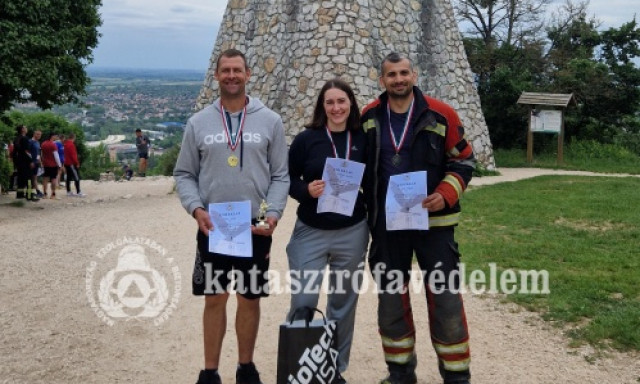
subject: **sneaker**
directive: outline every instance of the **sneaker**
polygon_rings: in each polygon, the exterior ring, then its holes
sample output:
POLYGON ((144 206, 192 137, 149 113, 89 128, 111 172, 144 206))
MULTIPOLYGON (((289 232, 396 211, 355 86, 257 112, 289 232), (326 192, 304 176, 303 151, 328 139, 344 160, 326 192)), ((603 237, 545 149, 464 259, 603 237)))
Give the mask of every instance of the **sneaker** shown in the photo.
POLYGON ((339 372, 338 372, 335 378, 333 379, 332 384, 347 384, 347 381, 343 378, 339 372))
POLYGON ((45 197, 45 196, 42 192, 38 190, 36 193, 36 197, 39 199, 45 197))
POLYGON ((67 197, 75 197, 76 195, 75 193, 71 192, 67 192, 67 197))
POLYGON ((81 192, 78 193, 74 196, 82 198, 87 196, 87 195, 81 192))
POLYGON ((222 382, 220 377, 217 371, 215 372, 208 372, 204 370, 201 370, 199 376, 198 380, 196 384, 221 384, 222 382))
POLYGON ((394 372, 390 372, 389 376, 384 379, 380 381, 380 384, 417 384, 417 377, 415 373, 416 372, 406 373, 394 372))
POLYGON ((259 374, 253 362, 246 364, 239 364, 236 373, 236 384, 264 384, 260 380, 259 374))

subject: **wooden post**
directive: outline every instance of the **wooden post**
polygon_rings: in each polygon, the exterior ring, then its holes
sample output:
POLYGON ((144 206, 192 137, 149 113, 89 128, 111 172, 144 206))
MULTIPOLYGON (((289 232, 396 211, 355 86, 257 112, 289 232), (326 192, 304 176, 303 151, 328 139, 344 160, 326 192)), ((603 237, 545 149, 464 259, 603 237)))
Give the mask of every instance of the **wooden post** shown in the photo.
POLYGON ((532 107, 530 104, 529 113, 529 122, 527 138, 527 161, 530 165, 531 164, 533 160, 533 142, 532 121, 532 117, 531 119, 532 111, 532 107))
POLYGON ((562 109, 561 112, 561 124, 560 131, 558 137, 558 143, 557 160, 557 164, 560 165, 563 163, 563 153, 564 131, 564 109, 562 109))

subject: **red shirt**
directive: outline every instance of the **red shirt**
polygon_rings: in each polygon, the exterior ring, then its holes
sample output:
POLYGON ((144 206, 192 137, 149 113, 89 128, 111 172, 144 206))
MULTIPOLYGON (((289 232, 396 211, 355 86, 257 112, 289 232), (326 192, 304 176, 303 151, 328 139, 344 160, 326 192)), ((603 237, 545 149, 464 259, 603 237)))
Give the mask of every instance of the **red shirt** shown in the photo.
POLYGON ((54 153, 57 154, 57 147, 54 142, 50 140, 46 140, 41 147, 41 159, 43 167, 57 167, 58 165, 55 159, 54 153))
POLYGON ((79 167, 80 165, 78 159, 76 147, 73 141, 69 140, 64 140, 64 166, 74 166, 79 167))

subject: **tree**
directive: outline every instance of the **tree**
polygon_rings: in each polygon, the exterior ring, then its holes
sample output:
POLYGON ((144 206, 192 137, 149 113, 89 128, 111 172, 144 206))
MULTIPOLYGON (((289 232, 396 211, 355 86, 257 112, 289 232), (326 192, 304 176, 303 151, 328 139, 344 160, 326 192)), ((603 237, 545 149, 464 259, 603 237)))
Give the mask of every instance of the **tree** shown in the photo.
MULTIPOLYGON (((597 31, 598 24, 594 19, 586 20, 586 10, 576 13, 570 13, 570 19, 553 25, 548 30, 551 47, 548 54, 550 64, 549 69, 547 90, 551 92, 564 93, 573 93, 578 106, 568 111, 565 136, 568 140, 572 138, 594 140, 602 143, 625 142, 621 138, 627 135, 636 135, 632 142, 637 142, 637 114, 640 109, 640 70, 634 65, 634 59, 640 57, 640 30, 635 20, 624 24, 619 28, 611 28, 601 32, 597 31)), ((628 149, 637 150, 632 145, 628 149)))
POLYGON ((507 63, 519 57, 521 48, 534 45, 543 30, 543 16, 547 6, 552 0, 455 0, 454 5, 459 23, 464 26, 471 26, 464 31, 465 45, 471 66, 481 86, 490 81, 491 74, 503 63, 507 63), (511 53, 512 57, 505 57, 505 53, 511 53), (500 52, 500 47, 508 48, 500 52))
POLYGON ((635 20, 616 28, 599 32, 599 21, 587 16, 588 1, 567 1, 556 10, 543 37, 541 26, 545 24, 542 13, 550 2, 545 0, 456 0, 455 5, 461 25, 470 25, 463 40, 472 70, 476 76, 478 91, 493 144, 497 148, 522 147, 527 126, 526 110, 515 105, 521 91, 560 93, 573 93, 578 105, 567 110, 565 137, 569 142, 572 138, 593 140, 603 143, 628 142, 627 148, 638 151, 640 117, 640 70, 635 66, 640 55, 640 31, 635 20))
POLYGON ((476 76, 478 92, 481 99, 483 112, 488 125, 493 145, 498 148, 508 148, 522 145, 526 138, 526 117, 515 103, 522 92, 536 86, 541 82, 541 75, 545 70, 544 51, 545 43, 542 39, 543 14, 550 0, 456 0, 455 5, 459 22, 463 25, 472 26, 467 29, 463 40, 471 68, 476 76))
POLYGON ((93 61, 92 52, 97 45, 99 36, 97 29, 101 22, 98 10, 102 0, 60 0, 56 1, 42 0, 4 0, 0 4, 0 113, 9 109, 15 103, 34 101, 41 109, 48 109, 55 105, 78 101, 78 95, 83 95, 89 82, 85 67, 93 61))
POLYGON ((549 64, 549 70, 554 71, 562 68, 570 61, 577 59, 593 60, 594 56, 595 50, 600 43, 600 36, 598 31, 599 23, 595 18, 587 19, 587 9, 588 3, 574 3, 568 0, 558 10, 553 16, 551 24, 547 29, 547 37, 550 43, 546 57, 549 64))
POLYGON ((551 0, 456 0, 454 6, 458 20, 463 25, 471 25, 465 32, 466 36, 480 37, 488 45, 517 45, 521 37, 534 38, 543 30, 543 16, 547 6, 551 3, 551 0))

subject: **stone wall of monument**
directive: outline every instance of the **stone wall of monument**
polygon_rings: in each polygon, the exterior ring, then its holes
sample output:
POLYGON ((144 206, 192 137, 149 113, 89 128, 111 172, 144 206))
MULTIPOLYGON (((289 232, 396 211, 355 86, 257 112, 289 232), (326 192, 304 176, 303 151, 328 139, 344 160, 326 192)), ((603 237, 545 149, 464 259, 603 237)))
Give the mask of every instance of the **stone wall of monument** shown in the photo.
POLYGON ((490 170, 494 168, 493 152, 477 93, 473 87, 472 76, 449 0, 327 0, 323 1, 293 0, 229 0, 211 58, 210 67, 196 105, 197 110, 209 104, 217 97, 217 85, 213 76, 215 61, 219 53, 228 48, 235 48, 245 52, 252 72, 248 93, 261 99, 268 106, 281 114, 290 139, 302 129, 303 124, 310 119, 318 91, 327 79, 340 76, 352 85, 361 107, 377 97, 382 91, 378 81, 380 61, 391 51, 405 53, 412 59, 419 75, 419 86, 426 93, 450 103, 459 113, 479 161, 490 170))

